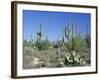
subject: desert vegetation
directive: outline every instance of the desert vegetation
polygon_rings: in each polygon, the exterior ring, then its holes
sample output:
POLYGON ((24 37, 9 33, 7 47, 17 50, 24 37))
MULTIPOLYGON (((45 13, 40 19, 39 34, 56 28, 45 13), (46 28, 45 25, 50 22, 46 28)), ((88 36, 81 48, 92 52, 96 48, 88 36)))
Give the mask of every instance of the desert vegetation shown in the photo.
POLYGON ((41 31, 37 32, 37 37, 36 41, 33 41, 32 36, 31 34, 30 39, 30 41, 24 40, 23 43, 23 68, 25 69, 42 68, 48 68, 65 67, 69 67, 86 66, 90 66, 91 64, 91 60, 90 58, 91 54, 90 50, 91 46, 91 39, 90 34, 87 29, 87 35, 83 37, 78 31, 78 23, 76 23, 75 27, 73 23, 71 24, 69 20, 70 20, 70 17, 68 17, 68 23, 66 27, 65 27, 63 32, 64 34, 60 40, 57 39, 56 41, 50 41, 48 37, 49 37, 49 35, 44 39, 42 39, 43 33, 42 35, 41 23, 40 26, 40 30, 41 31), (76 29, 76 34, 74 34, 74 32, 76 29))

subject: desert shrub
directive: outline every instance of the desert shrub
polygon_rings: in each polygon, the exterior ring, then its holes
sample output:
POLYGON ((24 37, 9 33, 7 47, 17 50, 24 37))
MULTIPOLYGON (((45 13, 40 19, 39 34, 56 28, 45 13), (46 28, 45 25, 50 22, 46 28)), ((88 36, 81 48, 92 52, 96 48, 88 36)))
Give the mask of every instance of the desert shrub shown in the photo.
POLYGON ((58 44, 54 44, 53 46, 54 48, 58 48, 58 44))
POLYGON ((39 43, 38 44, 37 46, 39 50, 47 50, 49 47, 49 42, 47 40, 43 40, 39 43))
POLYGON ((85 39, 82 39, 81 42, 81 47, 80 48, 84 49, 88 47, 88 45, 85 39))
POLYGON ((52 45, 54 46, 52 47, 56 48, 61 47, 61 43, 62 42, 58 41, 52 45))
POLYGON ((30 46, 27 40, 24 40, 23 43, 24 48, 26 46, 30 46))
POLYGON ((23 47, 33 47, 35 45, 29 41, 29 42, 26 40, 24 40, 23 43, 23 47))
POLYGON ((77 37, 73 39, 72 45, 74 50, 79 51, 83 50, 83 49, 87 48, 88 44, 87 44, 86 40, 80 37, 77 37))
POLYGON ((77 37, 73 39, 73 49, 75 50, 79 50, 81 46, 81 39, 78 37, 77 37))
POLYGON ((65 44, 68 46, 66 46, 68 50, 71 50, 72 48, 72 42, 70 41, 65 44))

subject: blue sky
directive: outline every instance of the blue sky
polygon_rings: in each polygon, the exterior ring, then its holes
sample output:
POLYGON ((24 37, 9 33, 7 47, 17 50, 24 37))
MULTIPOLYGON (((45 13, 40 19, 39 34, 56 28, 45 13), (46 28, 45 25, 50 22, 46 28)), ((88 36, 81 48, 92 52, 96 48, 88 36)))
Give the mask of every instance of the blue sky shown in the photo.
POLYGON ((68 22, 68 16, 70 16, 70 24, 72 24, 73 22, 74 26, 74 36, 76 32, 75 31, 76 28, 75 27, 76 23, 78 23, 78 29, 81 36, 85 36, 87 31, 87 25, 91 26, 90 24, 91 16, 90 14, 84 13, 77 13, 63 12, 59 12, 43 11, 39 11, 27 10, 23 10, 23 33, 24 39, 29 41, 30 40, 30 36, 31 34, 33 39, 35 42, 36 36, 36 32, 39 31, 40 22, 42 25, 42 39, 45 39, 48 34, 48 39, 51 41, 56 41, 57 39, 61 39, 63 34, 64 34, 64 28, 67 26, 68 22))

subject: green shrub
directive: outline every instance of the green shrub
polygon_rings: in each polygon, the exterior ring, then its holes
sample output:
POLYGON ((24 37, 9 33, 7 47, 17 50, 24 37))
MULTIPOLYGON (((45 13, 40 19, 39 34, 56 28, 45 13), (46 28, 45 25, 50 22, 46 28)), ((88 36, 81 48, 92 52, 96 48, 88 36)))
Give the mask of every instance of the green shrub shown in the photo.
POLYGON ((30 47, 31 45, 31 43, 26 40, 23 41, 23 46, 26 47, 24 46, 30 47))
POLYGON ((87 44, 86 40, 80 37, 77 37, 73 39, 73 44, 72 42, 73 49, 79 51, 84 49, 87 48, 88 44, 87 44))
POLYGON ((49 47, 49 42, 47 40, 43 40, 39 43, 38 44, 37 46, 39 50, 47 50, 49 47))
POLYGON ((67 49, 71 50, 72 48, 72 42, 71 41, 66 44, 67 45, 67 49))
POLYGON ((77 37, 73 39, 73 49, 75 50, 79 50, 81 46, 81 39, 78 37, 77 37))
POLYGON ((54 44, 53 46, 54 48, 58 48, 58 44, 54 44))

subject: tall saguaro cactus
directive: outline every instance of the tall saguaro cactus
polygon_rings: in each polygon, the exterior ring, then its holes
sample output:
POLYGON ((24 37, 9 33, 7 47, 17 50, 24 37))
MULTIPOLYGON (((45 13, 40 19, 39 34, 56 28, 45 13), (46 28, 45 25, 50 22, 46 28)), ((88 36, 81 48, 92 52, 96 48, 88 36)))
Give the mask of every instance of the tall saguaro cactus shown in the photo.
POLYGON ((72 22, 72 50, 73 48, 73 39, 74 35, 73 37, 74 30, 74 27, 72 22))
POLYGON ((40 32, 38 33, 39 37, 39 42, 40 42, 42 34, 41 31, 41 22, 40 25, 40 32))
POLYGON ((67 46, 70 50, 72 47, 72 41, 71 43, 72 39, 72 35, 70 27, 71 26, 70 23, 70 17, 68 15, 68 24, 66 28, 65 26, 65 37, 66 37, 68 41, 67 40, 68 44, 67 45, 69 46, 67 46))
POLYGON ((66 28, 65 26, 65 36, 68 40, 69 42, 70 34, 70 17, 68 15, 68 24, 66 28))
POLYGON ((40 30, 41 31, 37 32, 37 42, 39 43, 41 40, 42 33, 41 30, 41 22, 40 24, 40 30))
POLYGON ((29 41, 31 45, 31 47, 33 42, 32 35, 30 35, 30 36, 30 41, 29 41))

